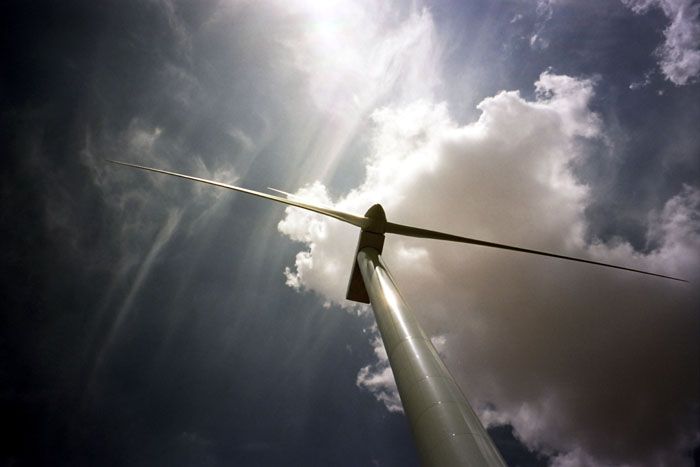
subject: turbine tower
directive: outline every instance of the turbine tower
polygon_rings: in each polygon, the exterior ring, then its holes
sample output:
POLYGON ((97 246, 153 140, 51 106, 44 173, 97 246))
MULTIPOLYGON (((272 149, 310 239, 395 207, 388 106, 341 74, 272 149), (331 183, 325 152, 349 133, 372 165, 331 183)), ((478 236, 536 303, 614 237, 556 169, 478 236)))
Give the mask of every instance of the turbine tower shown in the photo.
POLYGON ((346 296, 348 300, 371 304, 396 383, 405 413, 409 421, 422 464, 431 467, 460 466, 506 466, 505 462, 457 384, 401 295, 381 256, 386 233, 429 239, 443 240, 546 256, 624 270, 679 281, 688 282, 683 279, 600 262, 470 238, 388 222, 381 204, 374 204, 363 217, 293 199, 289 194, 284 198, 202 178, 124 162, 107 160, 115 164, 168 175, 245 193, 328 216, 361 228, 346 296))

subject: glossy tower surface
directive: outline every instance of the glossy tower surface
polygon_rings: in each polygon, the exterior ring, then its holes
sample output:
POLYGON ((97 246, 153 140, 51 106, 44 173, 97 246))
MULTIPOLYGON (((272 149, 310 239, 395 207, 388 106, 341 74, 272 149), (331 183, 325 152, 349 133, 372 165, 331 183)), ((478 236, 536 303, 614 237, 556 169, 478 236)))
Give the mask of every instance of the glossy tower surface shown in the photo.
POLYGON ((376 319, 391 366, 406 415, 410 423, 423 466, 502 466, 506 465, 484 428, 405 302, 401 296, 378 251, 370 247, 364 247, 357 253, 357 262, 375 314, 376 319))

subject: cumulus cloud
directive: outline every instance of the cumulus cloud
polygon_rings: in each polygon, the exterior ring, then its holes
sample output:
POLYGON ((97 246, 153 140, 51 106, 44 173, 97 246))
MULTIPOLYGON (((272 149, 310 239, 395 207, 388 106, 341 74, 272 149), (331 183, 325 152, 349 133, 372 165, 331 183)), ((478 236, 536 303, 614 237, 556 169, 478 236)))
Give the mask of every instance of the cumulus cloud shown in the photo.
POLYGON ((665 41, 658 49, 659 65, 666 78, 678 86, 695 82, 700 72, 700 4, 693 0, 621 0, 624 4, 637 14, 644 13, 655 7, 660 8, 670 21, 670 25, 664 30, 665 41))
MULTIPOLYGON (((693 416, 697 411, 698 293, 683 284, 577 264, 455 244, 387 236, 384 255, 405 295, 431 335, 445 335, 444 358, 486 423, 512 423, 517 436, 530 447, 551 454, 556 465, 618 463, 642 465, 652 461, 682 466, 684 450, 698 439, 693 416)), ((376 201, 382 203, 390 220, 469 236, 591 258, 684 277, 696 281, 700 278, 700 191, 688 185, 659 212, 649 214, 649 233, 661 246, 647 255, 636 251, 622 238, 610 243, 587 243, 585 210, 590 190, 573 176, 570 166, 585 155, 588 141, 604 137, 600 118, 588 108, 595 91, 593 81, 543 72, 536 84, 536 99, 527 101, 516 91, 503 91, 479 103, 480 118, 463 126, 451 119, 446 105, 424 100, 374 111, 371 118, 375 129, 363 184, 335 200, 319 182, 298 192, 299 196, 360 214, 376 201)), ((286 272, 289 286, 315 291, 331 302, 347 306, 343 297, 352 263, 357 232, 338 222, 289 208, 278 230, 306 246, 286 272)), ((388 369, 377 349, 378 363, 361 369, 357 384, 370 390, 390 408, 396 406, 388 369)))

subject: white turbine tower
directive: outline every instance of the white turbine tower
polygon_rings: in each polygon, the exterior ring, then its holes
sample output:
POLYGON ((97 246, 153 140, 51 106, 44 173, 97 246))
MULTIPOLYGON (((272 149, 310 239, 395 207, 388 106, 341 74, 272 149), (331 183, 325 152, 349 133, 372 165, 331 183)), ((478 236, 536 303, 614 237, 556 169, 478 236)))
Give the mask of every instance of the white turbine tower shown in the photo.
POLYGON ((454 466, 505 466, 503 459, 465 397, 400 294, 381 256, 386 233, 422 238, 451 241, 546 256, 624 270, 679 281, 688 282, 682 279, 620 266, 546 252, 469 238, 405 225, 388 222, 381 204, 375 204, 362 217, 352 214, 288 198, 284 198, 210 180, 130 163, 108 160, 112 163, 173 176, 245 193, 322 214, 361 228, 357 249, 346 296, 348 300, 371 304, 396 382, 404 410, 409 420, 422 464, 433 467, 454 466))

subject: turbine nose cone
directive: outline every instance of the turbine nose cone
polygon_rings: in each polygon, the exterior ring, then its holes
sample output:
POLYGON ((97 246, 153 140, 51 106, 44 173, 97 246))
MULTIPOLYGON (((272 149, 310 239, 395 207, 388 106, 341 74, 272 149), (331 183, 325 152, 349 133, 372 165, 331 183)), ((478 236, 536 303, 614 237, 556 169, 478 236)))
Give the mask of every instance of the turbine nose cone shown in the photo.
POLYGON ((370 221, 366 227, 363 230, 381 234, 385 233, 386 220, 386 216, 383 208, 380 204, 376 204, 371 206, 365 214, 365 217, 370 221))

